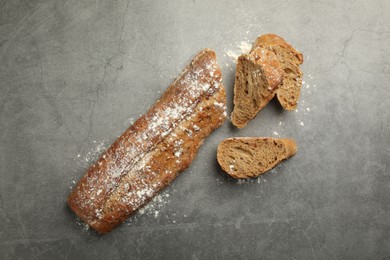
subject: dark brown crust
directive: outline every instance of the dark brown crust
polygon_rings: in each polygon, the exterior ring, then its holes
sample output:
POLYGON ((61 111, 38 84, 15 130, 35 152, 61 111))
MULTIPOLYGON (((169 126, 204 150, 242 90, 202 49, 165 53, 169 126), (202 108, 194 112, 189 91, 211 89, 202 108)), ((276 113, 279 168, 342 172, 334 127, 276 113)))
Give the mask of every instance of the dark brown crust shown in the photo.
POLYGON ((216 62, 216 56, 213 51, 206 49, 197 55, 191 63, 183 72, 169 87, 163 95, 147 113, 142 116, 114 142, 114 143, 85 174, 68 198, 68 203, 71 209, 84 221, 100 233, 107 233, 114 227, 124 221, 130 214, 148 201, 160 190, 168 184, 183 170, 190 164, 203 141, 213 130, 221 125, 225 118, 225 107, 226 101, 221 72, 216 62), (182 143, 180 160, 169 160, 177 147, 172 146, 176 137, 181 137, 182 143), (183 133, 189 134, 188 130, 182 129, 195 126, 197 130, 191 138, 184 139, 183 133))

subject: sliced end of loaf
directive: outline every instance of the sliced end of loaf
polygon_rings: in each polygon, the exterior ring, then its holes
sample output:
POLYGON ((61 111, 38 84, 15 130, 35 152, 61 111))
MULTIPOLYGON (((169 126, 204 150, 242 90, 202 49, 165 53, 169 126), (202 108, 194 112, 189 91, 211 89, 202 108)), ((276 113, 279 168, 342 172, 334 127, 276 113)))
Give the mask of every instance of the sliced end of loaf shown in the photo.
POLYGON ((238 57, 236 69, 236 76, 234 90, 234 108, 231 116, 233 124, 239 128, 245 127, 250 120, 254 118, 259 111, 274 97, 275 92, 283 78, 283 72, 280 68, 279 61, 274 53, 263 48, 256 48, 248 55, 245 54, 238 57))
POLYGON ((289 110, 293 110, 297 108, 302 82, 302 73, 299 67, 299 65, 303 63, 303 55, 289 44, 283 38, 278 36, 274 34, 267 34, 265 35, 259 36, 254 45, 256 47, 262 47, 267 49, 275 53, 279 61, 284 72, 285 72, 282 84, 281 84, 276 93, 278 100, 284 109, 289 110))
POLYGON ((217 152, 217 159, 221 167, 226 173, 235 178, 245 178, 256 177, 268 171, 284 160, 294 155, 297 150, 297 146, 294 140, 290 139, 269 138, 263 137, 253 138, 249 137, 243 138, 229 138, 224 140, 219 144, 217 152))

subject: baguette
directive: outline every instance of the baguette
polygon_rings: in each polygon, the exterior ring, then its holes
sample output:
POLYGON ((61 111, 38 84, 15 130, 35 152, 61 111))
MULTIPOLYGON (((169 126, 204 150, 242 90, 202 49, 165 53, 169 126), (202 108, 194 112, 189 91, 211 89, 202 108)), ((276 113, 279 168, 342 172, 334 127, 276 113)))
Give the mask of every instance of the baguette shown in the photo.
POLYGON ((266 35, 259 36, 254 44, 254 48, 260 47, 265 48, 275 53, 279 60, 282 68, 285 71, 283 80, 280 86, 276 91, 277 98, 280 103, 285 110, 293 110, 297 108, 302 82, 302 78, 303 74, 299 67, 303 62, 303 55, 289 44, 281 37, 274 34, 266 34, 266 35))
POLYGON ((155 104, 116 140, 89 169, 69 196, 68 203, 71 209, 86 223, 100 233, 110 232, 114 227, 126 220, 128 216, 145 204, 162 189, 172 182, 179 173, 189 166, 206 137, 224 122, 226 115, 226 99, 225 90, 222 84, 222 76, 213 51, 209 49, 203 49, 192 61, 155 104))
POLYGON ((297 146, 294 140, 285 138, 242 137, 238 138, 229 138, 224 140, 218 145, 217 154, 217 160, 221 167, 226 173, 235 178, 245 178, 256 177, 271 169, 284 160, 294 155, 297 150, 297 146))
POLYGON ((284 74, 276 55, 271 51, 261 47, 253 49, 249 54, 240 55, 237 62, 235 83, 234 88, 234 108, 231 117, 232 122, 236 127, 241 128, 245 127, 250 120, 254 118, 261 109, 268 104, 271 99, 275 96, 275 92, 283 79, 283 74, 284 74))

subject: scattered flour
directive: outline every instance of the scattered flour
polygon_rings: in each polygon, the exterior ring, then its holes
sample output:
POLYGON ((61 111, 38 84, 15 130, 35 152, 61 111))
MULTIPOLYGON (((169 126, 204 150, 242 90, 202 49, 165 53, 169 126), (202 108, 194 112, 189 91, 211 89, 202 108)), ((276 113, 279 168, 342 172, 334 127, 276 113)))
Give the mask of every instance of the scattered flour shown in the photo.
POLYGON ((90 226, 82 221, 80 218, 76 217, 76 222, 77 226, 81 228, 81 230, 85 232, 89 230, 90 228, 90 226))
MULTIPOLYGON (((247 41, 241 41, 240 44, 237 44, 237 49, 235 50, 229 50, 225 51, 225 53, 231 60, 231 61, 235 63, 237 60, 238 56, 245 53, 245 54, 249 53, 252 47, 251 43, 250 43, 247 41)), ((226 64, 227 66, 229 65, 227 64, 226 64)))
MULTIPOLYGON (((95 141, 95 140, 91 143, 96 146, 92 148, 88 151, 85 152, 81 151, 78 155, 77 153, 77 158, 76 158, 72 160, 76 162, 76 165, 78 165, 77 169, 74 170, 75 173, 79 171, 81 165, 82 168, 89 167, 92 162, 97 160, 97 159, 101 153, 102 154, 108 147, 107 142, 105 141, 95 141)), ((73 187, 76 183, 76 181, 75 180, 71 180, 71 184, 70 189, 73 189, 73 187)), ((76 177, 79 178, 79 177, 80 176, 76 177)))
POLYGON ((169 202, 169 196, 171 196, 167 193, 163 194, 159 194, 156 196, 148 203, 144 206, 138 211, 137 215, 141 215, 152 216, 155 218, 158 218, 160 214, 160 211, 163 206, 169 202))
MULTIPOLYGON (((240 54, 237 54, 231 50, 227 50, 229 51, 226 51, 226 55, 230 58, 232 62, 236 62, 239 55, 240 54)), ((226 64, 226 66, 229 66, 229 64, 226 64)))
POLYGON ((240 45, 238 46, 241 51, 241 53, 249 53, 252 48, 252 46, 249 42, 245 41, 241 41, 240 45))
POLYGON ((265 179, 261 176, 255 178, 239 179, 236 181, 237 186, 238 185, 242 185, 254 183, 265 183, 267 182, 266 179, 265 179))
POLYGON ((131 125, 133 125, 135 121, 134 118, 133 119, 132 117, 128 119, 127 123, 131 125))
POLYGON ((95 141, 93 141, 94 144, 98 144, 97 145, 96 147, 92 148, 83 156, 80 154, 76 157, 81 158, 82 156, 82 162, 83 160, 86 164, 84 165, 87 165, 92 162, 96 160, 101 153, 106 150, 107 146, 106 142, 104 141, 99 141, 101 142, 95 141))

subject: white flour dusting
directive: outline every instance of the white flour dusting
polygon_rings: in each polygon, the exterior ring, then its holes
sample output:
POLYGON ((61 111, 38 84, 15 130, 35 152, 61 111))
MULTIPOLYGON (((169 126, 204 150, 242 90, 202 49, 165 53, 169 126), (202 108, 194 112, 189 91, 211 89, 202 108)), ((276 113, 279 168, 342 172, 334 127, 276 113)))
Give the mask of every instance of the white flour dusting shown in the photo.
POLYGON ((252 178, 242 179, 238 179, 236 182, 237 185, 244 185, 254 183, 265 183, 267 182, 265 178, 262 177, 264 176, 258 176, 260 177, 252 178))
MULTIPOLYGON (((227 50, 229 51, 226 51, 226 55, 230 58, 232 62, 236 62, 239 55, 240 54, 237 54, 231 50, 227 50)), ((229 64, 226 64, 226 66, 229 66, 229 64)))
POLYGON ((130 117, 127 122, 129 125, 133 125, 135 121, 134 118, 130 117))
MULTIPOLYGON (((232 62, 236 63, 237 59, 241 54, 245 54, 249 53, 252 47, 251 43, 250 43, 247 41, 242 41, 238 44, 237 44, 235 49, 233 50, 229 50, 225 51, 225 54, 229 57, 232 62)), ((228 67, 228 64, 227 65, 228 67)))
POLYGON ((299 126, 303 127, 305 126, 304 119, 310 114, 312 110, 309 106, 308 102, 305 102, 304 98, 310 97, 312 95, 316 92, 316 84, 313 83, 314 77, 310 74, 308 74, 302 82, 301 95, 299 105, 299 109, 296 109, 295 112, 298 113, 299 117, 298 118, 298 122, 299 126))
POLYGON ((92 162, 96 160, 101 153, 106 150, 108 145, 107 145, 105 141, 92 141, 93 144, 96 145, 96 146, 85 153, 86 154, 82 156, 79 153, 77 157, 79 158, 87 164, 84 165, 87 165, 92 162))
POLYGON ((90 228, 90 226, 82 221, 80 218, 76 217, 76 222, 77 226, 81 228, 81 230, 85 232, 89 230, 90 228))
POLYGON ((163 194, 160 194, 156 196, 148 203, 138 211, 137 215, 141 215, 152 216, 155 218, 157 218, 160 216, 160 212, 162 207, 169 202, 169 196, 171 196, 167 193, 163 194))
POLYGON ((241 53, 249 53, 252 48, 252 46, 249 42, 245 41, 241 41, 240 45, 239 46, 240 51, 241 49, 241 53))
MULTIPOLYGON (((90 166, 91 163, 97 160, 97 159, 108 147, 108 143, 105 141, 99 141, 94 140, 92 143, 94 147, 85 152, 81 151, 76 157, 73 161, 75 161, 77 165, 82 167, 83 168, 90 166)), ((76 180, 71 180, 71 184, 70 189, 73 189, 74 185, 76 184, 76 180)), ((78 170, 73 170, 76 171, 78 170)))

